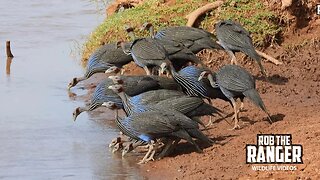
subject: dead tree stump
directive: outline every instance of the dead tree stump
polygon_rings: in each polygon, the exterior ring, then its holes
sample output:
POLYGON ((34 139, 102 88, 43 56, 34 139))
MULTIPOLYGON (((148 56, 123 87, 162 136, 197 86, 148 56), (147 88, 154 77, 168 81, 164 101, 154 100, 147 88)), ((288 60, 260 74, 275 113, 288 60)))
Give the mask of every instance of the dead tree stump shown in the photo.
POLYGON ((10 42, 11 41, 6 41, 6 52, 8 59, 9 57, 12 58, 14 57, 11 51, 10 42))

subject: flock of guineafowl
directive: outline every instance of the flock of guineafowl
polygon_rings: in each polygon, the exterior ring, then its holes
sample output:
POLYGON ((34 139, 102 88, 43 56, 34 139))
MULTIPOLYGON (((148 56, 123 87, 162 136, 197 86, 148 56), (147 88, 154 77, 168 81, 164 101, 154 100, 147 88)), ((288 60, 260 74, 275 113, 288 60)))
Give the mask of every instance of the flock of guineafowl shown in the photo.
POLYGON ((201 131, 212 123, 212 116, 225 118, 223 111, 213 106, 211 100, 219 98, 229 103, 234 110, 234 129, 240 128, 238 123, 239 113, 243 108, 243 101, 245 97, 267 114, 270 123, 273 122, 255 86, 255 81, 252 75, 242 67, 238 66, 234 52, 240 52, 244 53, 257 62, 262 74, 266 77, 265 71, 261 63, 260 57, 254 49, 250 35, 240 24, 230 20, 220 21, 215 26, 216 36, 202 29, 183 26, 167 27, 154 34, 152 23, 145 23, 140 29, 150 31, 150 37, 142 38, 136 38, 132 27, 126 27, 125 29, 133 42, 120 42, 102 45, 90 56, 84 76, 72 79, 68 86, 69 89, 81 81, 89 78, 96 73, 116 74, 108 77, 98 84, 94 92, 89 106, 76 108, 73 114, 74 121, 79 114, 85 111, 91 111, 102 106, 116 111, 115 123, 123 135, 113 139, 109 146, 114 151, 122 151, 122 156, 140 146, 148 150, 140 164, 168 155, 182 139, 192 144, 198 152, 203 152, 196 143, 195 139, 210 145, 214 142, 201 131), (231 65, 226 65, 220 68, 217 72, 213 72, 202 63, 195 54, 204 49, 215 49, 227 51, 231 58, 231 65), (144 69, 147 75, 126 76, 118 74, 123 66, 131 62, 133 60, 135 64, 144 69), (210 116, 210 121, 207 126, 200 120, 200 116, 210 116), (118 109, 122 109, 125 113, 125 117, 118 117, 118 109), (238 98, 242 101, 240 107, 235 103, 238 98))

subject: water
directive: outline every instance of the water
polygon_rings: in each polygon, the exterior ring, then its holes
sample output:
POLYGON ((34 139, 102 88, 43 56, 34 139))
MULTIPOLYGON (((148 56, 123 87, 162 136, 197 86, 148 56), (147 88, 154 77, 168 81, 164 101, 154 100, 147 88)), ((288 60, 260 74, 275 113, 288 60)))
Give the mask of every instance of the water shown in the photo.
POLYGON ((119 133, 113 128, 106 125, 105 120, 90 120, 85 112, 81 115, 75 124, 72 120, 72 112, 74 108, 84 104, 81 102, 73 101, 69 99, 66 87, 72 77, 81 75, 83 71, 80 67, 80 63, 71 57, 70 52, 75 45, 75 41, 83 42, 85 37, 103 20, 104 16, 96 12, 96 5, 88 0, 71 1, 61 0, 50 1, 34 0, 27 1, 21 0, 10 1, 6 0, 0 0, 0 99, 0 179, 140 179, 133 162, 124 160, 110 153, 107 148, 107 143, 119 133), (5 40, 11 40, 12 52, 15 56, 12 62, 10 75, 6 74, 5 40))

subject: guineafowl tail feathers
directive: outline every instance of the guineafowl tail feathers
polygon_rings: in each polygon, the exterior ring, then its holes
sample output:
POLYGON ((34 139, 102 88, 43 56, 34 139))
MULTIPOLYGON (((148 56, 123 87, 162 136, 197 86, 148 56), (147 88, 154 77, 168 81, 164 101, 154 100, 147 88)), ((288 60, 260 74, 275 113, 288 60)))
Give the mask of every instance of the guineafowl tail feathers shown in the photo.
POLYGON ((252 48, 253 49, 247 49, 245 53, 250 57, 255 60, 258 64, 261 72, 266 78, 267 76, 265 72, 265 70, 261 62, 261 58, 260 56, 256 51, 256 50, 252 48))
POLYGON ((254 89, 249 89, 251 90, 248 90, 242 93, 245 95, 245 96, 257 106, 264 111, 267 115, 270 122, 272 123, 272 121, 271 117, 266 108, 258 92, 254 89))
POLYGON ((205 135, 198 129, 187 129, 186 131, 189 133, 191 137, 198 139, 210 145, 214 142, 205 135))

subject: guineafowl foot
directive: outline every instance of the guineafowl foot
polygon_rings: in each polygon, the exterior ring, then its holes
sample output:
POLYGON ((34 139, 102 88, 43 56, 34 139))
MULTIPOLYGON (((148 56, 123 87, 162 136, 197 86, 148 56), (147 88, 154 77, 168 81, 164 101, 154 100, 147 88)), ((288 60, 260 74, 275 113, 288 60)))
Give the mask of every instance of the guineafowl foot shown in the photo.
POLYGON ((232 129, 228 129, 230 130, 234 130, 242 128, 239 126, 241 125, 236 124, 235 125, 232 129))
POLYGON ((147 162, 151 160, 151 158, 152 160, 155 152, 155 144, 152 140, 151 144, 149 144, 149 149, 145 156, 144 157, 138 164, 142 164, 147 162))
POLYGON ((205 126, 205 127, 209 127, 209 126, 213 125, 212 118, 212 116, 209 117, 209 121, 205 126))
POLYGON ((146 162, 149 162, 150 160, 154 161, 155 160, 154 157, 156 150, 155 149, 153 150, 152 151, 150 155, 146 160, 146 162))
POLYGON ((234 114, 232 119, 235 121, 235 124, 233 128, 231 129, 228 130, 233 130, 240 129, 241 128, 239 124, 238 125, 239 122, 237 114, 234 114))
POLYGON ((210 122, 206 124, 205 127, 211 127, 209 126, 213 125, 212 121, 208 121, 210 122))

